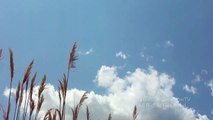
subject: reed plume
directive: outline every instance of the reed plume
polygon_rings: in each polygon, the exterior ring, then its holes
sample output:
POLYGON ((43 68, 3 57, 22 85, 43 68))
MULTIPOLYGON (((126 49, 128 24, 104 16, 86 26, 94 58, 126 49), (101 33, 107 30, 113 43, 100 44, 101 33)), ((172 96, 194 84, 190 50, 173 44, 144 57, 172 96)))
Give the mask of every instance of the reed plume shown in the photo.
POLYGON ((71 107, 73 118, 73 120, 78 120, 78 117, 80 109, 83 103, 88 97, 87 96, 87 92, 85 92, 82 96, 78 104, 72 108, 71 107))
MULTIPOLYGON (((23 78, 22 81, 18 81, 18 85, 16 90, 15 101, 15 108, 14 113, 13 120, 17 120, 21 119, 23 120, 27 119, 31 120, 32 119, 37 120, 42 109, 42 105, 43 105, 45 99, 43 93, 43 92, 46 86, 46 75, 43 76, 40 85, 38 89, 38 96, 37 100, 34 100, 33 96, 33 92, 37 75, 37 71, 36 74, 35 72, 30 82, 30 77, 31 71, 34 63, 33 59, 28 66, 26 70, 23 78), (19 112, 22 110, 23 108, 23 112, 19 112), (32 114, 35 113, 35 115, 32 114), (24 99, 25 101, 22 100, 24 99)), ((59 100, 59 108, 52 108, 47 111, 44 116, 43 120, 65 120, 66 118, 66 98, 68 89, 69 79, 70 72, 72 68, 75 68, 75 62, 77 59, 76 52, 77 46, 75 42, 72 47, 71 51, 69 55, 69 59, 67 69, 67 74, 63 74, 63 76, 62 80, 59 80, 58 92, 59 100)), ((8 103, 7 110, 2 109, 1 105, 0 107, 0 111, 2 111, 4 120, 9 120, 11 107, 11 96, 12 84, 14 77, 14 65, 13 52, 10 48, 9 50, 10 58, 10 87, 8 103)), ((88 92, 85 92, 81 97, 78 103, 74 105, 71 109, 71 114, 72 120, 77 120, 79 119, 79 115, 80 109, 81 109, 83 104, 88 97, 87 96, 88 92)), ((134 106, 134 111, 133 109, 132 116, 133 120, 136 120, 138 116, 138 111, 137 106, 134 106)), ((91 120, 90 115, 89 108, 90 107, 86 106, 86 120, 91 120)), ((108 120, 112 120, 112 114, 110 113, 108 117, 108 120)), ((0 59, 1 61, 2 54, 2 50, 0 47, 0 59)))
MULTIPOLYGON (((10 57, 10 86, 9 90, 10 88, 9 94, 8 105, 6 114, 5 119, 5 120, 9 120, 10 109, 11 105, 11 95, 12 83, 14 75, 14 66, 13 53, 11 49, 9 49, 10 57)), ((2 51, 1 49, 0 53, 0 55, 2 51)))
POLYGON ((26 116, 27 108, 27 103, 28 99, 27 92, 29 83, 30 73, 31 75, 31 70, 33 66, 34 62, 34 60, 32 60, 28 66, 25 72, 25 74, 22 82, 22 86, 26 85, 25 86, 25 95, 24 93, 25 97, 24 105, 22 119, 25 120, 26 116))
POLYGON ((72 68, 75 68, 74 61, 78 60, 77 59, 76 54, 75 56, 77 46, 76 42, 75 42, 70 53, 70 55, 68 65, 68 70, 72 68))
POLYGON ((16 117, 16 120, 20 119, 19 118, 19 115, 22 103, 23 99, 24 90, 24 86, 22 85, 21 85, 21 89, 18 101, 18 107, 16 115, 15 119, 16 117))

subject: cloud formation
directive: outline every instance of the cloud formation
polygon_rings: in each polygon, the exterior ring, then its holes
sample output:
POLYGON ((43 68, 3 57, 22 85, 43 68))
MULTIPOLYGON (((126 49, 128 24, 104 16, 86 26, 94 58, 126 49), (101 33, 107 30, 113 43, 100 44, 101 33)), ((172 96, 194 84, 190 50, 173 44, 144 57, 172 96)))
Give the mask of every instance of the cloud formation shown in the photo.
POLYGON ((211 92, 212 97, 213 95, 213 80, 211 80, 208 84, 209 88, 210 86, 211 92))
POLYGON ((125 54, 121 51, 117 52, 119 53, 116 53, 116 57, 118 57, 124 60, 127 59, 127 55, 125 54))
MULTIPOLYGON (((114 66, 110 67, 110 66, 103 65, 98 71, 95 79, 95 83, 100 87, 108 91, 104 94, 98 94, 93 91, 89 92, 88 97, 82 109, 79 119, 85 119, 85 104, 90 108, 91 119, 98 120, 103 119, 107 119, 109 113, 112 113, 112 118, 115 120, 127 120, 131 119, 132 112, 135 105, 137 105, 139 113, 138 119, 149 120, 208 120, 208 116, 199 114, 196 110, 186 107, 180 103, 179 99, 174 96, 172 89, 175 84, 175 79, 165 73, 160 73, 152 67, 147 68, 149 69, 136 68, 135 71, 129 71, 123 78, 119 77, 118 72, 118 68, 114 66)), ((45 99, 44 104, 41 111, 40 117, 50 108, 59 106, 59 102, 57 90, 53 85, 47 84, 46 88, 44 92, 45 99)), ((78 102, 81 97, 85 91, 73 88, 68 90, 67 97, 67 101, 66 114, 68 120, 71 116, 71 107, 78 102)), ((37 85, 33 93, 37 93, 38 87, 37 85)), ((34 94, 34 98, 36 99, 36 94, 34 94)))
POLYGON ((186 83, 183 88, 183 90, 186 90, 184 91, 194 94, 198 93, 197 92, 197 88, 196 88, 192 86, 188 86, 186 83))

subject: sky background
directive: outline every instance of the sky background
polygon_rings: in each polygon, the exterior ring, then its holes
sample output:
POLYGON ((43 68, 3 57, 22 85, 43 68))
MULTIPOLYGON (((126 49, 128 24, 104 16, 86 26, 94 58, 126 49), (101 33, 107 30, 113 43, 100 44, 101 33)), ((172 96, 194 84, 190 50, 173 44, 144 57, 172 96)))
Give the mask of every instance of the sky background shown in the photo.
POLYGON ((105 95, 109 93, 108 89, 96 83, 98 78, 98 74, 103 66, 107 66, 111 68, 115 67, 117 72, 117 76, 124 78, 131 72, 138 68, 147 70, 151 66, 160 73, 164 73, 175 79, 175 83, 172 89, 175 98, 191 98, 190 102, 183 101, 183 105, 195 109, 197 113, 208 116, 209 120, 213 120, 213 94, 211 94, 213 87, 213 56, 212 52, 213 38, 213 1, 209 0, 189 0, 185 1, 173 0, 92 0, 65 0, 61 1, 55 0, 0 0, 0 46, 3 50, 2 58, 0 62, 0 102, 3 106, 8 99, 3 95, 5 89, 9 84, 9 56, 8 47, 14 51, 15 71, 14 88, 18 80, 22 80, 25 69, 32 59, 35 59, 33 70, 38 72, 38 78, 41 78, 43 74, 47 74, 47 82, 53 85, 57 88, 58 81, 66 71, 69 54, 72 44, 76 41, 78 46, 77 51, 78 60, 76 63, 76 68, 71 74, 69 87, 87 91, 94 91, 96 94, 105 95))

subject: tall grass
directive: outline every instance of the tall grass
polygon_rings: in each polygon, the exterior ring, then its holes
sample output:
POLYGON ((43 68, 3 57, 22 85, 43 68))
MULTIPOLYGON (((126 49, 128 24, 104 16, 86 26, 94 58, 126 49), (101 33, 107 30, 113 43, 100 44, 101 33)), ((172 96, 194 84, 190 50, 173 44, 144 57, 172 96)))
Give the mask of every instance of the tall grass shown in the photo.
MULTIPOLYGON (((3 119, 6 120, 28 120, 26 119, 31 120, 31 119, 36 120, 40 119, 39 114, 42 108, 42 106, 45 100, 43 93, 45 89, 46 85, 46 75, 43 76, 40 83, 38 90, 37 97, 37 101, 33 98, 35 82, 37 78, 37 73, 36 71, 30 79, 33 66, 34 62, 34 60, 31 61, 26 69, 22 80, 17 82, 19 83, 18 84, 16 90, 14 104, 11 104, 12 89, 14 74, 15 67, 14 64, 13 52, 10 48, 9 50, 10 60, 10 72, 9 91, 9 95, 8 100, 7 107, 6 111, 3 107, 0 106, 0 110, 3 114, 3 119), (13 109, 11 114, 11 105, 14 105, 14 111, 13 109)), ((52 108, 48 110, 47 111, 43 117, 43 120, 64 120, 67 118, 65 112, 66 114, 66 107, 67 105, 66 100, 69 81, 69 78, 71 70, 75 68, 75 62, 77 59, 76 53, 77 45, 78 44, 74 43, 70 52, 67 67, 67 72, 63 74, 63 78, 59 81, 58 91, 59 103, 59 108, 52 108)), ((80 99, 80 101, 75 105, 71 108, 72 113, 71 111, 70 118, 73 120, 78 120, 79 118, 79 114, 83 104, 88 97, 86 92, 85 92, 80 99)), ((132 114, 133 120, 136 120, 138 114, 137 109, 137 107, 135 106, 132 114)), ((88 106, 86 108, 86 120, 91 120, 90 114, 88 106)), ((2 60, 2 50, 0 47, 0 60, 2 60)), ((112 120, 112 114, 110 113, 108 117, 108 120, 112 120)))

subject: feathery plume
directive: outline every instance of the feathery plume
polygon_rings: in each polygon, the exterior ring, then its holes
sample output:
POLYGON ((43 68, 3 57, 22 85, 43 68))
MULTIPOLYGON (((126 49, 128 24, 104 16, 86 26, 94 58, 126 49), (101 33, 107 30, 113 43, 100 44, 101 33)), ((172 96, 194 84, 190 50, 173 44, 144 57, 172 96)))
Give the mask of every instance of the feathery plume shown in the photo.
POLYGON ((70 53, 70 55, 68 65, 68 70, 72 69, 70 68, 75 68, 74 61, 78 59, 77 58, 75 54, 77 46, 76 42, 75 42, 70 53))
POLYGON ((14 75, 14 66, 13 53, 11 49, 9 49, 10 57, 10 67, 11 77, 11 81, 13 79, 14 75))

